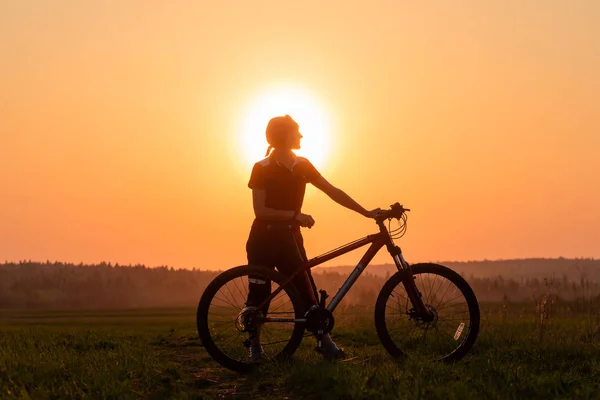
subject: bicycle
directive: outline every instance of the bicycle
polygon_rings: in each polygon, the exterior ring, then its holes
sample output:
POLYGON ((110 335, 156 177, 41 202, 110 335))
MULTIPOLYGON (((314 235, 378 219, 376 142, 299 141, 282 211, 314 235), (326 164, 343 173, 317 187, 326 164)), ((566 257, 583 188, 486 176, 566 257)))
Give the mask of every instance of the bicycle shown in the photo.
POLYGON ((389 278, 383 286, 376 301, 374 316, 377 334, 383 346, 393 358, 413 357, 452 362, 461 359, 472 347, 479 333, 480 315, 476 296, 466 281, 456 272, 440 264, 426 263, 411 265, 405 260, 401 248, 393 243, 405 234, 408 210, 397 202, 387 210, 382 211, 375 219, 379 232, 349 243, 309 260, 291 276, 285 276, 274 270, 265 267, 246 265, 230 269, 217 276, 207 287, 201 297, 197 311, 197 327, 202 344, 211 357, 224 367, 243 373, 257 366, 247 356, 253 336, 260 334, 266 359, 280 361, 287 359, 297 350, 304 336, 316 336, 319 344, 322 337, 333 329, 335 320, 332 313, 379 250, 385 246, 393 259, 398 271, 389 278), (319 303, 307 309, 292 281, 296 275, 367 244, 371 245, 348 277, 327 305, 325 300, 330 296, 323 290, 312 294, 319 303), (270 284, 271 294, 259 307, 245 307, 249 284, 254 278, 270 284), (395 218, 399 221, 398 227, 392 231, 390 221, 395 218), (389 230, 384 224, 387 219, 389 230))

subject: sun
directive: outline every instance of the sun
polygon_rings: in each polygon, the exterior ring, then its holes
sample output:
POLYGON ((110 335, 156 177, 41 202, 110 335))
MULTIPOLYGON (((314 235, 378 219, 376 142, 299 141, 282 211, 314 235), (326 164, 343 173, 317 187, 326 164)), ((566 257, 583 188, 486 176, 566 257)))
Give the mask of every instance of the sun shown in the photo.
POLYGON ((265 137, 265 131, 268 121, 275 116, 290 115, 299 125, 300 131, 303 136, 301 143, 301 149, 295 150, 295 154, 308 158, 319 170, 325 166, 331 142, 331 134, 328 122, 326 118, 323 106, 307 91, 292 87, 279 87, 263 91, 250 100, 241 122, 241 130, 240 151, 248 166, 264 158, 268 144, 265 137))

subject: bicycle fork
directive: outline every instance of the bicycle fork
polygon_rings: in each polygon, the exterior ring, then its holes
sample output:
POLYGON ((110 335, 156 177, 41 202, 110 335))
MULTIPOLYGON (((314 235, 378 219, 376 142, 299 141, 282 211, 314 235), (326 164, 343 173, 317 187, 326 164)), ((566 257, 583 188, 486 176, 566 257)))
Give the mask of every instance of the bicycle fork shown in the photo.
POLYGON ((428 322, 430 321, 435 317, 423 301, 421 292, 418 290, 415 279, 409 264, 404 258, 400 246, 389 246, 387 250, 391 253, 398 271, 403 272, 404 274, 402 281, 409 299, 414 308, 416 316, 420 317, 423 321, 428 322))

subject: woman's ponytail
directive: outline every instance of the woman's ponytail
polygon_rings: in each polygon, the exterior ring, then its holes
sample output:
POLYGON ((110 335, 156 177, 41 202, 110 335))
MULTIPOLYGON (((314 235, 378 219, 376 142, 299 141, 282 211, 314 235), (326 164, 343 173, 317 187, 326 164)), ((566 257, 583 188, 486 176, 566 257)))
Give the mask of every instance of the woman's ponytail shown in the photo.
POLYGON ((269 156, 269 153, 270 155, 272 148, 273 150, 273 146, 271 145, 270 144, 266 152, 265 157, 269 156))

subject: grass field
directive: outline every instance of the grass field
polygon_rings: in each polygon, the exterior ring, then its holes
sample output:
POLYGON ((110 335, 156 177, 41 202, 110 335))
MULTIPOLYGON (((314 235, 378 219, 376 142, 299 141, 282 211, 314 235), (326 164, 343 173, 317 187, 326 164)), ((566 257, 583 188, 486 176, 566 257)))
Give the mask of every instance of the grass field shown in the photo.
POLYGON ((481 334, 471 353, 454 365, 408 361, 397 363, 390 359, 378 340, 373 323, 373 310, 367 307, 347 308, 336 312, 334 339, 356 357, 344 362, 332 363, 324 361, 314 352, 312 339, 307 337, 290 363, 263 366, 258 372, 241 375, 222 368, 208 357, 197 338, 194 309, 159 309, 92 311, 30 311, 0 310, 0 399, 116 398, 121 399, 208 399, 212 398, 341 399, 594 399, 600 398, 600 334, 597 315, 589 312, 573 315, 566 307, 545 315, 533 304, 483 305, 481 334))

